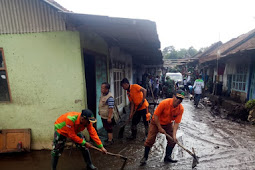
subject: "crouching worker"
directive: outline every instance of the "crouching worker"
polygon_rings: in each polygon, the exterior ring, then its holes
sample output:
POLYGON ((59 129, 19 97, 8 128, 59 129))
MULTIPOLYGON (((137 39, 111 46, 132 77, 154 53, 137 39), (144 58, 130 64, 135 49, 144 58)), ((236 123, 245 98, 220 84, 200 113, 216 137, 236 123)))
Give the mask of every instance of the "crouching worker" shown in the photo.
POLYGON ((170 140, 172 139, 167 138, 167 143, 166 152, 164 160, 165 162, 176 163, 177 161, 172 159, 171 156, 174 147, 177 141, 176 135, 179 124, 181 121, 184 109, 182 105, 180 104, 184 98, 184 91, 180 90, 179 90, 174 94, 173 98, 169 98, 164 100, 160 103, 155 111, 149 127, 149 128, 148 136, 144 144, 145 145, 145 149, 144 156, 140 162, 140 166, 145 165, 148 158, 149 152, 154 143, 158 132, 165 134, 167 133, 168 134, 172 137, 174 141, 170 140))
POLYGON ((86 127, 88 131, 91 138, 96 144, 98 148, 100 148, 103 153, 107 153, 107 150, 103 147, 102 143, 97 134, 97 133, 92 124, 96 122, 96 120, 93 116, 93 112, 87 109, 86 110, 82 110, 82 113, 76 112, 69 112, 62 115, 56 120, 55 125, 55 131, 53 143, 53 149, 51 152, 51 162, 52 170, 56 170, 58 160, 64 149, 65 145, 66 139, 69 138, 74 142, 75 142, 77 147, 81 150, 84 160, 85 161, 87 165, 87 169, 93 170, 97 168, 92 164, 90 154, 88 148, 90 148, 92 145, 86 141, 84 137, 81 133, 86 127))

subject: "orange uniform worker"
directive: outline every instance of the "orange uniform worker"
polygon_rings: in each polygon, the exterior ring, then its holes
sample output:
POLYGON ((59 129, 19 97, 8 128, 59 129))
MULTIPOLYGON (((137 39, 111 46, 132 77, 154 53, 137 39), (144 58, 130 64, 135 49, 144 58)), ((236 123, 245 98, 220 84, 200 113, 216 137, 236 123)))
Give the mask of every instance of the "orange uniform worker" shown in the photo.
POLYGON ((121 85, 123 89, 127 91, 127 93, 129 100, 131 104, 130 116, 129 117, 130 121, 132 118, 132 122, 131 131, 132 133, 130 137, 127 138, 131 140, 132 140, 136 138, 137 130, 137 125, 140 121, 142 116, 145 128, 145 136, 147 136, 148 132, 148 123, 146 120, 146 115, 148 112, 148 108, 149 104, 146 99, 147 90, 140 86, 136 84, 130 85, 128 80, 129 79, 125 78, 121 81, 121 85))
POLYGON ((86 127, 88 131, 91 138, 96 144, 98 148, 100 148, 103 153, 107 153, 107 151, 103 146, 101 141, 98 136, 96 131, 92 124, 96 122, 96 120, 93 116, 93 112, 88 109, 85 110, 82 110, 82 113, 78 112, 69 112, 62 115, 56 120, 55 125, 55 131, 53 145, 53 149, 51 152, 51 162, 52 170, 56 170, 58 160, 64 149, 65 143, 67 138, 69 138, 75 142, 77 147, 81 150, 84 160, 87 164, 87 169, 98 169, 92 164, 89 150, 86 148, 90 148, 92 145, 86 141, 84 137, 81 133, 86 127))
POLYGON ((177 141, 176 136, 177 130, 181 121, 184 110, 183 106, 180 104, 184 98, 184 93, 182 90, 178 90, 174 95, 173 98, 169 98, 164 100, 158 105, 157 109, 156 109, 150 124, 148 136, 144 144, 145 145, 145 149, 144 156, 140 162, 140 166, 145 165, 148 158, 148 156, 150 149, 155 142, 156 137, 158 132, 165 134, 167 133, 168 134, 172 137, 174 141, 170 140, 172 139, 167 138, 167 142, 166 153, 164 160, 166 162, 174 163, 178 162, 176 160, 172 160, 171 155, 174 147, 177 141))

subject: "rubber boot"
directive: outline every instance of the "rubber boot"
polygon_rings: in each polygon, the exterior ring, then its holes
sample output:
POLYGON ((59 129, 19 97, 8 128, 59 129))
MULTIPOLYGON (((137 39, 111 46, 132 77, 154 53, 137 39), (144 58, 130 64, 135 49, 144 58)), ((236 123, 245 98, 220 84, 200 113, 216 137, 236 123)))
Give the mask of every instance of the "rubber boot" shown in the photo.
POLYGON ((97 170, 97 166, 96 168, 92 163, 89 150, 87 148, 83 148, 81 149, 84 160, 86 162, 87 166, 87 170, 97 170))
POLYGON ((148 134, 148 126, 145 126, 145 136, 143 140, 144 141, 146 141, 148 134))
POLYGON ((150 147, 149 146, 145 146, 144 156, 141 160, 140 162, 140 166, 142 166, 146 164, 148 157, 150 149, 150 147))
POLYGON ((127 137, 128 140, 132 140, 136 139, 137 131, 138 130, 134 127, 131 128, 131 134, 132 132, 131 136, 127 137))
POLYGON ((148 132, 148 126, 145 126, 145 135, 147 138, 148 132))
POLYGON ((171 157, 172 151, 173 151, 173 147, 171 147, 167 145, 166 150, 166 154, 164 160, 164 162, 177 163, 178 161, 177 160, 173 160, 171 157))
POLYGON ((56 170, 57 165, 59 158, 59 156, 51 156, 51 168, 52 170, 56 170))

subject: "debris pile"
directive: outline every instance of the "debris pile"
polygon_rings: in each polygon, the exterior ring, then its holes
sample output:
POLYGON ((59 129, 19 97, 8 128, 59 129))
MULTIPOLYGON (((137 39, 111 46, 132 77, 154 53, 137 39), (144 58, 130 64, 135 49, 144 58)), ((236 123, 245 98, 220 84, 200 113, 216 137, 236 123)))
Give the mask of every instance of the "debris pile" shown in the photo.
POLYGON ((243 104, 233 102, 232 100, 230 103, 230 101, 219 98, 219 99, 210 103, 211 107, 211 113, 214 115, 221 116, 219 117, 225 118, 236 121, 247 121, 249 113, 243 104))
POLYGON ((249 111, 248 120, 249 121, 254 125, 255 125, 255 108, 249 111))

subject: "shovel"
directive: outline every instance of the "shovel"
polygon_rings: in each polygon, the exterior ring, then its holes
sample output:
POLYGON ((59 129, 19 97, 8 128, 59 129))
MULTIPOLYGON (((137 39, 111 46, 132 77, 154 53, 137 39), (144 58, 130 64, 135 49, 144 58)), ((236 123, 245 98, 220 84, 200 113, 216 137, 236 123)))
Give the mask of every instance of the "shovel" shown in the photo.
MULTIPOLYGON (((128 158, 124 156, 119 154, 115 154, 110 152, 108 152, 105 154, 112 156, 114 156, 120 158, 124 160, 123 165, 122 164, 121 170, 125 168, 124 167, 126 163, 128 158)), ((91 148, 97 150, 101 152, 101 149, 98 148, 92 145, 91 148)))
MULTIPOLYGON (((183 146, 177 141, 177 144, 183 149, 190 154, 193 158, 192 168, 196 167, 196 166, 199 162, 198 163, 198 158, 195 153, 194 148, 192 148, 193 153, 187 149, 183 146)), ((169 139, 173 140, 173 139, 170 135, 166 134, 165 134, 169 139)))
MULTIPOLYGON (((125 126, 129 124, 130 120, 129 118, 128 120, 126 120, 124 124, 121 126, 119 131, 118 138, 123 138, 124 130, 125 130, 125 126)), ((134 115, 136 113, 137 109, 134 111, 134 115)))

